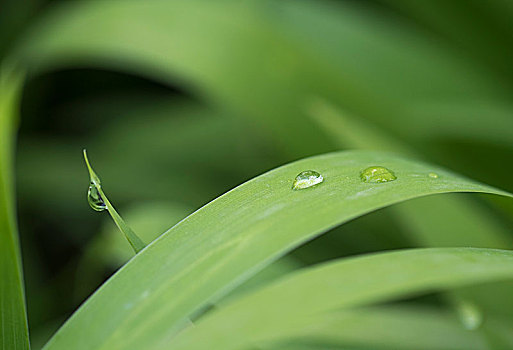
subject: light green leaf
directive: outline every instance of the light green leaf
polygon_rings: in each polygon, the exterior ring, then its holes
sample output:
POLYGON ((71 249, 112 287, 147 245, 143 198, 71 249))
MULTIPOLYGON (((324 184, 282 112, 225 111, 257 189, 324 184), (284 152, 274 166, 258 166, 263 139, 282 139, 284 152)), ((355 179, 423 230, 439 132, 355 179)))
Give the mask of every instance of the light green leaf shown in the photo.
POLYGON ((24 350, 29 348, 28 333, 22 268, 16 220, 13 176, 15 131, 17 127, 17 112, 21 88, 24 75, 4 65, 0 67, 0 350, 24 350))
POLYGON ((501 250, 466 248, 426 248, 374 254, 329 263, 297 272, 234 302, 222 309, 212 313, 192 327, 182 332, 170 343, 166 344, 166 348, 175 350, 215 349, 224 350, 245 349, 260 342, 273 341, 303 334, 308 327, 315 329, 317 314, 331 310, 365 305, 436 290, 513 278, 513 252, 501 250))
POLYGON ((511 196, 507 193, 463 178, 437 167, 379 152, 354 151, 334 153, 303 159, 268 172, 234 189, 192 214, 148 246, 128 263, 101 288, 76 312, 47 345, 46 349, 140 349, 173 336, 187 317, 207 304, 215 301, 278 257, 319 234, 350 219, 392 204, 416 197, 445 192, 483 192, 511 196), (398 180, 385 183, 365 183, 360 180, 360 171, 372 165, 381 165, 393 170, 398 180), (303 170, 316 170, 324 176, 324 182, 314 187, 296 191, 291 189, 295 176, 303 170), (427 175, 434 171, 440 176, 436 180, 427 175))
POLYGON ((219 301, 216 305, 221 307, 227 302, 246 294, 259 287, 277 279, 287 274, 304 266, 304 265, 296 259, 290 256, 284 256, 266 267, 253 276, 248 280, 236 288, 230 293, 219 301))
POLYGON ((325 349, 330 344, 335 345, 340 349, 355 347, 359 349, 382 349, 451 350, 489 349, 482 333, 470 331, 463 328, 461 322, 449 312, 432 308, 395 305, 382 307, 365 307, 325 313, 316 316, 311 326, 300 329, 301 333, 289 340, 269 344, 259 343, 258 348, 263 350, 278 349, 294 349, 302 344, 318 344, 316 349, 325 349))

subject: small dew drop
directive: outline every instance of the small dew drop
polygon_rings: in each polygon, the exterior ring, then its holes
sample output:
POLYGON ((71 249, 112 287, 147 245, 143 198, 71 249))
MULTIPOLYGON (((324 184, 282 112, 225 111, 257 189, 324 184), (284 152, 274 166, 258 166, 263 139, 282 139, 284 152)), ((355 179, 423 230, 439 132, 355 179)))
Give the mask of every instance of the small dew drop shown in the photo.
POLYGON ((106 205, 98 190, 97 186, 92 182, 89 185, 87 197, 90 207, 96 211, 102 211, 106 209, 106 205))
POLYGON ((315 171, 311 170, 307 170, 302 172, 297 175, 295 179, 293 184, 292 189, 297 190, 305 189, 319 184, 323 182, 324 180, 323 176, 319 173, 315 171))
POLYGON ((363 182, 372 183, 381 183, 393 181, 397 179, 394 173, 390 170, 384 167, 380 166, 372 166, 367 168, 361 172, 360 177, 363 182))
POLYGON ((433 179, 437 179, 439 176, 439 175, 433 172, 432 172, 428 174, 429 177, 433 179))
POLYGON ((461 302, 458 306, 457 310, 460 321, 467 330, 474 330, 478 329, 481 325, 483 321, 483 317, 481 312, 476 305, 470 302, 461 302))

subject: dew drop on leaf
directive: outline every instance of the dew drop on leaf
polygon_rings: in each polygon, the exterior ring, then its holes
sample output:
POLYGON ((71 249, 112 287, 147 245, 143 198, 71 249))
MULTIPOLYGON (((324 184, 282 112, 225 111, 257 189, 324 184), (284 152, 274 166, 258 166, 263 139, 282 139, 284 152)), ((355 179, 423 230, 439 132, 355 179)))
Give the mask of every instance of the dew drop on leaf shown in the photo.
POLYGON ((360 177, 363 182, 372 183, 380 183, 393 181, 397 179, 397 178, 392 171, 384 167, 380 166, 372 166, 367 168, 361 172, 360 177))
POLYGON ((92 209, 96 211, 102 211, 106 209, 106 205, 98 190, 97 186, 92 182, 91 182, 88 189, 88 193, 87 196, 88 202, 92 209))
POLYGON ((305 189, 319 184, 323 182, 324 180, 323 176, 319 173, 315 171, 311 170, 307 170, 302 172, 297 175, 295 179, 293 184, 292 189, 297 190, 305 189))
POLYGON ((436 179, 440 176, 439 175, 433 172, 432 172, 428 174, 429 177, 435 179, 436 179))

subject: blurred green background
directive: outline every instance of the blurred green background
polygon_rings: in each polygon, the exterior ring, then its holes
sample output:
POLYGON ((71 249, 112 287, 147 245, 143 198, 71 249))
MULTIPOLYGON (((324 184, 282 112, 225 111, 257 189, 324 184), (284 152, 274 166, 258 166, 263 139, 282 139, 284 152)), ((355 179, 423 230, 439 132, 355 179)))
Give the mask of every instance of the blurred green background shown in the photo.
MULTIPOLYGON (((106 215, 91 211, 86 200, 88 177, 80 152, 86 148, 108 196, 128 222, 148 241, 157 236, 191 212, 235 186, 267 170, 305 156, 342 149, 361 148, 391 150, 427 160, 508 191, 513 191, 513 3, 507 0, 481 1, 426 1, 386 0, 342 1, 144 1, 2 1, 0 13, 0 54, 29 70, 23 94, 16 171, 19 216, 30 325, 35 344, 67 317, 85 298, 130 257, 130 250, 106 215)), ((426 245, 459 245, 454 241, 426 241, 410 234, 413 227, 429 228, 430 223, 420 224, 405 206, 383 210, 354 221, 291 253, 300 265, 357 253, 426 245)), ((511 241, 513 207, 506 201, 458 195, 466 201, 470 214, 477 210, 511 241)), ((464 235, 467 229, 450 223, 456 213, 449 202, 447 209, 433 214, 439 221, 464 235)))

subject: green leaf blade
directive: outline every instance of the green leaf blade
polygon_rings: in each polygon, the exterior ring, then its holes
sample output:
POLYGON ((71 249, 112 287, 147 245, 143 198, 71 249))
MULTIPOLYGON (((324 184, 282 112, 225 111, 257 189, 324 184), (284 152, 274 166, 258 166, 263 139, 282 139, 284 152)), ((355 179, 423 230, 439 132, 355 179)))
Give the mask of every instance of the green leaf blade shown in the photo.
MULTIPOLYGON (((320 314, 335 310, 367 305, 412 295, 450 288, 513 278, 513 252, 503 250, 468 248, 425 248, 373 254, 340 260, 301 270, 234 302, 222 309, 212 313, 192 327, 179 334, 167 348, 175 350, 218 349, 229 350, 244 349, 262 342, 277 341, 293 337, 306 335, 309 328, 314 330, 320 314)), ((345 337, 341 334, 340 340, 349 341, 351 334, 345 337)), ((348 320, 355 321, 354 317, 348 320)))
POLYGON ((327 154, 301 160, 270 171, 234 189, 192 214, 148 246, 105 284, 74 314, 44 349, 137 349, 149 347, 152 343, 172 338, 187 317, 208 303, 213 302, 271 262, 295 247, 335 226, 361 215, 395 203, 416 197, 449 192, 484 192, 510 196, 508 193, 468 180, 436 167, 378 152, 351 151, 327 154), (380 184, 363 183, 360 179, 360 171, 371 165, 385 166, 396 173, 397 180, 380 184), (322 184, 305 190, 293 191, 291 187, 296 175, 303 170, 316 170, 325 177, 322 184), (428 174, 434 171, 440 176, 436 179, 429 178, 428 174))
POLYGON ((14 137, 17 126, 17 107, 24 76, 10 69, 3 65, 0 69, 0 350, 24 350, 29 349, 28 331, 21 259, 15 212, 15 205, 13 171, 14 137))

